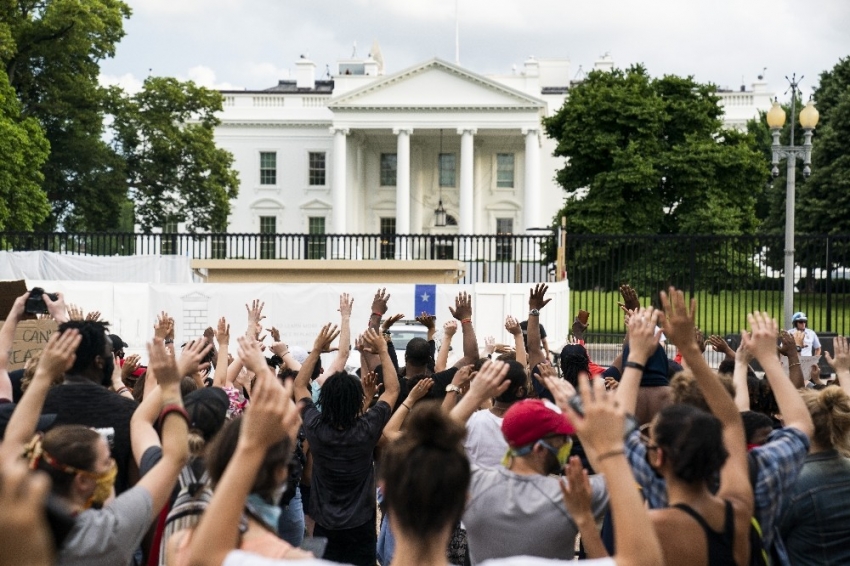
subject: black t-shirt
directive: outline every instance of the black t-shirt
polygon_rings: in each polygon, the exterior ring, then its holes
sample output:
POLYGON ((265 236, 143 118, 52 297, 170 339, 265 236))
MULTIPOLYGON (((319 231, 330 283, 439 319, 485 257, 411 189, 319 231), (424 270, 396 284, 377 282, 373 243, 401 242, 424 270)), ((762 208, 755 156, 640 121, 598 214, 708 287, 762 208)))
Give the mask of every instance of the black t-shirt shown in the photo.
POLYGON ((419 381, 424 378, 429 377, 434 380, 434 384, 431 389, 426 398, 442 400, 446 395, 445 387, 450 385, 459 368, 453 366, 443 371, 435 373, 428 372, 424 374, 407 377, 400 379, 400 392, 396 406, 396 410, 407 397, 411 388, 419 381))
POLYGON ((43 414, 56 413, 56 420, 53 426, 72 424, 77 424, 95 428, 114 428, 114 436, 111 449, 112 456, 116 461, 118 469, 115 485, 116 494, 120 494, 129 488, 128 471, 132 456, 130 437, 130 420, 137 406, 136 402, 108 390, 100 385, 87 381, 70 383, 52 387, 49 391, 42 410, 43 414))
MULTIPOLYGON (((523 339, 526 346, 527 346, 527 334, 528 320, 520 322, 520 327, 523 335, 523 339)), ((547 336, 544 326, 541 324, 539 324, 539 328, 540 338, 542 342, 547 336)))
POLYGON ((391 417, 391 408, 385 401, 379 401, 356 421, 352 428, 345 430, 338 430, 323 422, 320 413, 310 398, 305 397, 302 401, 303 430, 313 458, 309 515, 323 528, 335 530, 355 528, 375 519, 376 507, 373 453, 384 427, 391 417))

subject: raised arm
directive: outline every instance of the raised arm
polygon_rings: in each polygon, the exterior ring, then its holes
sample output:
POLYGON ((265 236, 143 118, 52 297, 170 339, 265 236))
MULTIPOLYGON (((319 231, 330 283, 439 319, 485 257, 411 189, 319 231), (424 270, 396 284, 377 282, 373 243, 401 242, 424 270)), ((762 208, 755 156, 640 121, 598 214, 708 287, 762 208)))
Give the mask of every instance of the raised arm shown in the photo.
POLYGON ((222 316, 217 323, 215 335, 218 346, 216 365, 213 377, 213 386, 220 387, 224 387, 227 382, 229 348, 230 334, 230 326, 222 316))
POLYGON ((310 380, 322 350, 326 348, 337 334, 337 327, 328 322, 320 331, 314 342, 313 347, 301 367, 295 379, 293 391, 296 401, 306 398, 311 398, 310 387, 310 380))
POLYGON ((539 313, 552 299, 545 299, 545 294, 549 287, 544 284, 538 284, 531 290, 528 303, 529 305, 529 312, 527 328, 527 346, 529 367, 534 367, 548 358, 548 354, 543 352, 541 345, 539 321, 539 313))
POLYGON ((249 307, 248 303, 245 305, 248 319, 246 331, 245 335, 253 339, 258 339, 261 329, 261 321, 266 318, 262 313, 264 306, 264 302, 254 299, 249 307))
POLYGON ((652 307, 638 309, 638 310, 628 315, 629 343, 629 358, 627 364, 623 369, 622 376, 616 391, 616 398, 625 412, 629 414, 635 414, 637 406, 638 395, 645 364, 655 352, 659 346, 660 334, 656 329, 660 313, 652 307))
POLYGON ((13 400, 13 390, 11 381, 8 372, 9 359, 13 344, 15 331, 18 323, 24 315, 26 300, 29 296, 29 291, 16 299, 6 318, 0 331, 0 399, 13 400))
POLYGON ((258 373, 251 405, 245 413, 234 455, 230 460, 209 504, 193 534, 189 547, 189 565, 194 566, 221 566, 229 552, 238 546, 240 521, 246 500, 269 448, 288 437, 294 441, 300 422, 298 411, 292 401, 293 391, 292 385, 283 386, 267 372, 258 373))
MULTIPOLYGON (((188 419, 183 405, 180 387, 181 377, 173 354, 168 352, 160 339, 154 339, 153 343, 148 345, 150 364, 157 376, 160 403, 159 418, 161 429, 162 457, 139 481, 135 486, 145 488, 152 497, 152 516, 156 517, 170 497, 180 471, 186 463, 189 455, 188 440, 188 419)), ((145 449, 153 444, 152 435, 153 424, 136 419, 134 427, 131 420, 131 442, 134 454, 143 454, 145 449), (134 439, 132 432, 134 428, 143 433, 134 439)), ((157 395, 153 394, 149 396, 156 400, 157 395)), ((146 409, 145 416, 150 415, 146 409)), ((145 403, 149 401, 146 395, 145 403)))
POLYGON ((62 375, 72 366, 76 356, 75 352, 81 341, 81 337, 77 329, 69 329, 61 333, 57 332, 53 333, 41 355, 32 381, 14 411, 7 426, 4 440, 0 448, 0 461, 19 458, 23 452, 23 448, 31 439, 36 430, 37 422, 49 389, 55 379, 62 375))
POLYGON ((353 298, 345 292, 340 297, 339 306, 340 318, 340 329, 338 353, 331 364, 325 370, 324 375, 329 376, 344 370, 350 353, 351 343, 351 338, 350 321, 353 305, 353 298))
POLYGON ((814 428, 810 413, 805 403, 794 385, 785 374, 776 354, 776 338, 778 334, 778 324, 766 313, 753 312, 747 317, 752 331, 751 335, 742 335, 742 346, 750 349, 762 367, 769 382, 786 427, 797 428, 811 438, 814 433, 814 428))
POLYGON ((396 440, 401 437, 403 423, 415 404, 423 398, 431 389, 434 383, 431 378, 424 378, 416 383, 416 384, 409 392, 408 396, 392 416, 383 429, 382 436, 379 442, 379 446, 396 440))
POLYGON ((463 357, 456 363, 454 367, 460 367, 474 363, 479 359, 478 346, 472 321, 472 298, 467 292, 460 292, 456 298, 455 303, 455 308, 449 307, 452 316, 461 323, 462 334, 463 338, 463 357))
POLYGON ((447 368, 448 357, 451 346, 451 341, 457 330, 457 322, 453 319, 444 323, 443 328, 444 333, 435 364, 435 372, 441 372, 447 368))
POLYGON ((382 368, 384 390, 377 401, 385 401, 390 407, 394 407, 400 391, 400 387, 398 377, 388 351, 388 345, 381 334, 370 328, 363 335, 364 341, 378 354, 382 368))
POLYGON ((800 356, 796 346, 796 342, 791 334, 784 330, 780 334, 780 340, 779 353, 787 357, 789 372, 788 377, 796 389, 804 389, 806 380, 803 374, 800 360, 800 356))
POLYGON ((617 525, 615 532, 616 554, 613 559, 618 566, 651 566, 664 563, 661 546, 650 520, 647 509, 635 485, 635 480, 625 456, 622 432, 625 426, 625 411, 612 394, 605 391, 601 379, 592 380, 593 394, 589 380, 580 380, 580 389, 584 410, 583 417, 574 412, 568 404, 559 405, 568 415, 594 469, 605 476, 613 522, 617 525))
POLYGON ((694 339, 695 329, 696 299, 691 299, 690 308, 686 306, 683 292, 670 287, 669 295, 662 291, 660 295, 666 318, 664 329, 666 335, 677 347, 690 368, 710 410, 723 423, 723 440, 729 456, 721 471, 721 495, 734 499, 744 506, 752 509, 753 501, 753 491, 749 481, 746 442, 742 419, 735 403, 706 362, 694 339))
POLYGON ((522 334, 522 330, 518 320, 509 314, 506 318, 505 329, 513 336, 516 355, 516 361, 525 367, 528 361, 527 354, 522 334))
POLYGON ((836 336, 833 340, 833 349, 835 353, 834 358, 828 351, 826 354, 826 360, 836 373, 837 380, 842 389, 850 396, 850 346, 847 339, 843 336, 836 336))
POLYGON ((500 395, 505 392, 510 385, 510 381, 505 379, 509 366, 505 362, 487 360, 484 364, 471 383, 468 392, 450 412, 450 416, 458 422, 465 425, 468 420, 484 401, 500 395))
POLYGON ((741 412, 750 410, 750 405, 749 390, 747 381, 747 377, 749 366, 752 356, 749 351, 744 345, 744 337, 746 332, 742 331, 741 335, 742 341, 737 351, 734 352, 735 356, 735 362, 732 379, 735 392, 735 404, 741 412))
POLYGON ((416 317, 416 321, 423 325, 427 330, 427 339, 429 342, 434 340, 436 333, 436 316, 430 315, 426 312, 422 312, 419 316, 416 317))

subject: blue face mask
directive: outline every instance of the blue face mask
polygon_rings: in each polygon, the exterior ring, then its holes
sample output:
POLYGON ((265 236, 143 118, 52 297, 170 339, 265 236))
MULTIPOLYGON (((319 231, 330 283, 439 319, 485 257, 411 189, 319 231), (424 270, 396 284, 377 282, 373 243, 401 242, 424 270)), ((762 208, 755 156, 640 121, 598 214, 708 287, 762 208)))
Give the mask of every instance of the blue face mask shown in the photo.
POLYGON ((279 519, 282 511, 278 505, 270 503, 259 495, 255 494, 250 494, 246 502, 246 506, 249 511, 254 517, 262 522, 269 528, 275 532, 277 531, 279 519))

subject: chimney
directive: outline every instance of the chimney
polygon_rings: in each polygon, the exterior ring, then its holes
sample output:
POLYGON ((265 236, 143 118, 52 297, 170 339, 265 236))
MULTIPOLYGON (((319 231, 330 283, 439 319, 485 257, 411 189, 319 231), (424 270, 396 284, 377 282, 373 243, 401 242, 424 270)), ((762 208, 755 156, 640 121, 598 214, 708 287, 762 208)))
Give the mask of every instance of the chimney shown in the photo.
POLYGON ((524 73, 526 77, 539 77, 539 62, 533 57, 535 56, 530 56, 524 63, 524 73))
POLYGON ((315 64, 304 56, 302 55, 300 59, 296 63, 296 85, 298 89, 306 89, 313 90, 315 87, 315 64))

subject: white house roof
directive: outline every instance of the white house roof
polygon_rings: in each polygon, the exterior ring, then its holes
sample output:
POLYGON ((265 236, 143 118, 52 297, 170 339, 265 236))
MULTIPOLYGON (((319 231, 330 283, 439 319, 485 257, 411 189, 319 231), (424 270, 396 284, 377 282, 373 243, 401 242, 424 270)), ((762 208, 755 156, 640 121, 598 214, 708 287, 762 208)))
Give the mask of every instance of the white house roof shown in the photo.
POLYGON ((547 104, 542 100, 437 58, 428 61, 371 83, 332 99, 327 107, 333 111, 390 110, 487 110, 540 111, 547 104))

